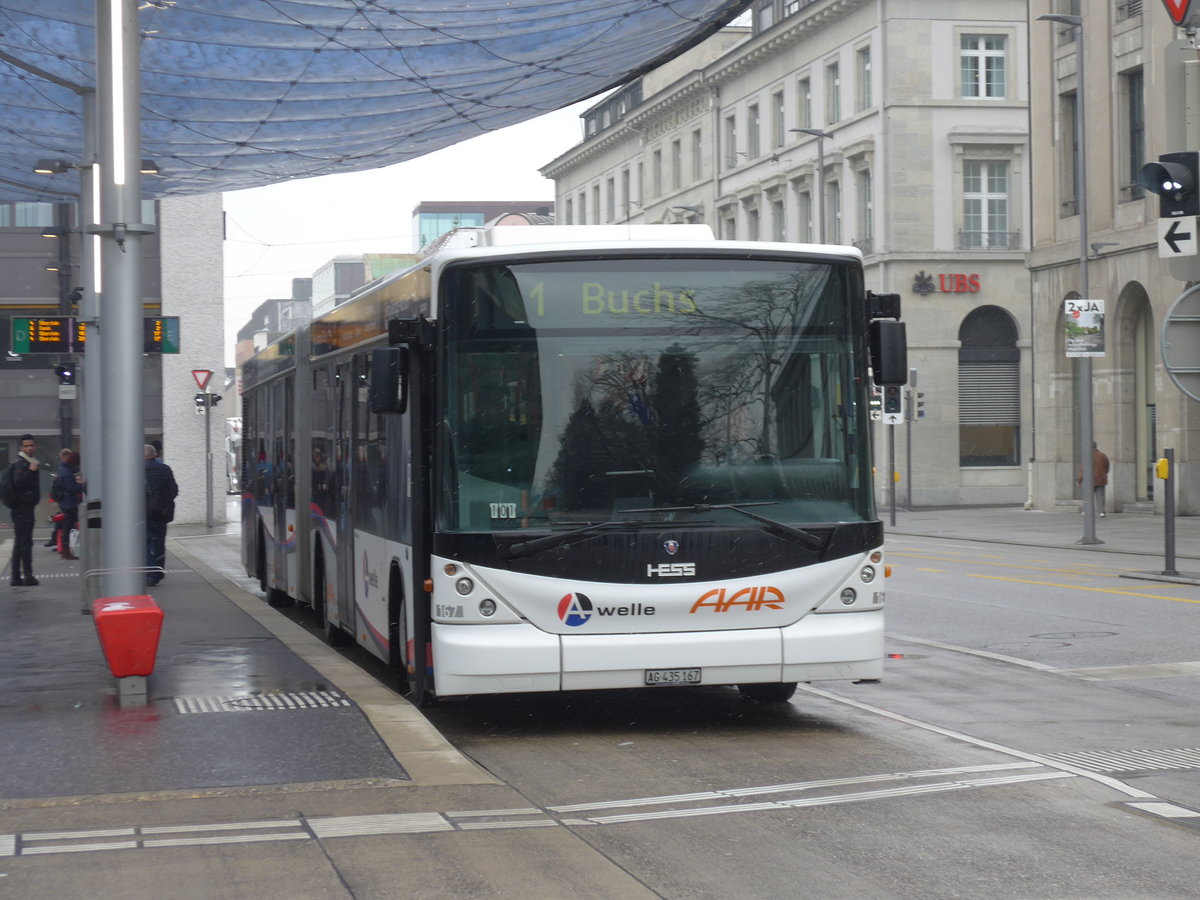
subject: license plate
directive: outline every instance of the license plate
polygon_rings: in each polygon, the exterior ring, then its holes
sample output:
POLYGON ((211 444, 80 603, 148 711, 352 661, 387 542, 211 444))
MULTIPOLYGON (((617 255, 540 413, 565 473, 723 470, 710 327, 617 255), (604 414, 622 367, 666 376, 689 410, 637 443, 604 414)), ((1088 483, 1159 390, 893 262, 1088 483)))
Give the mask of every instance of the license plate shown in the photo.
POLYGON ((644 671, 644 685, 652 685, 701 684, 701 668, 676 668, 674 669, 648 669, 644 671))

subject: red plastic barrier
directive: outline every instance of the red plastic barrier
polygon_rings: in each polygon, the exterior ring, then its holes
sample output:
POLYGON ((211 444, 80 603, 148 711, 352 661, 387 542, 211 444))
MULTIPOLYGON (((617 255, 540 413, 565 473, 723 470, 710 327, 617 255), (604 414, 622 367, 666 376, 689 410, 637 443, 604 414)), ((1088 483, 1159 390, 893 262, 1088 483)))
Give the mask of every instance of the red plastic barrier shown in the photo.
POLYGON ((101 598, 93 601, 93 617, 98 635, 108 665, 114 677, 143 676, 152 674, 163 620, 163 611, 148 594, 131 596, 101 598))

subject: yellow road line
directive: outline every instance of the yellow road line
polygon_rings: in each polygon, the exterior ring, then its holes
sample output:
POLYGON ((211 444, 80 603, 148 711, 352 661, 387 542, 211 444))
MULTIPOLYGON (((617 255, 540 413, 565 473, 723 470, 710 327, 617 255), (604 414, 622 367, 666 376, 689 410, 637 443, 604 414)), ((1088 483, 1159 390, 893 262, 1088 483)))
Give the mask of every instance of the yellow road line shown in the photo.
POLYGON ((983 579, 1021 583, 1035 585, 1056 587, 1075 590, 1097 592, 1154 599, 1158 599, 1195 604, 1200 604, 1200 599, 1176 597, 1121 590, 1109 588, 1100 588, 1069 584, 1065 584, 997 576, 974 574, 969 573, 968 576, 983 579))

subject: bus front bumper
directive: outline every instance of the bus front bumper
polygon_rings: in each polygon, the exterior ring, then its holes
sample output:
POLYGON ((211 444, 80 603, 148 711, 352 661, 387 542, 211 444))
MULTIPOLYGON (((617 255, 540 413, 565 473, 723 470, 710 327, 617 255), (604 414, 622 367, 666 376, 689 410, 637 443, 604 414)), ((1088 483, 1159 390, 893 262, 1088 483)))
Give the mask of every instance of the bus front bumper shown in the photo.
POLYGON ((884 652, 883 609, 852 613, 810 614, 795 624, 782 628, 700 632, 586 635, 554 635, 525 624, 487 625, 432 625, 435 690, 439 696, 520 692, 544 692, 645 687, 647 670, 700 669, 700 684, 713 685, 841 680, 874 680, 882 677, 884 652))

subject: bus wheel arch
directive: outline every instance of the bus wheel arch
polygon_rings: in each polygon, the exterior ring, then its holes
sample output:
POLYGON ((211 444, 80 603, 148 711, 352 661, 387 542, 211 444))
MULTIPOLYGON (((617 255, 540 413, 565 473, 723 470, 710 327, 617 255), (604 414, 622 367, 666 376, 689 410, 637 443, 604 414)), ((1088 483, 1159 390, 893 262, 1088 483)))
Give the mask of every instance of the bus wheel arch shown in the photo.
POLYGON ((407 694, 410 689, 408 650, 407 606, 404 589, 404 577, 398 561, 393 560, 389 572, 389 592, 388 597, 389 623, 390 661, 397 674, 397 688, 401 694, 407 694))
POLYGON ((790 700, 797 688, 797 682, 788 683, 763 683, 739 684, 738 689, 745 700, 754 703, 784 703, 790 700))

